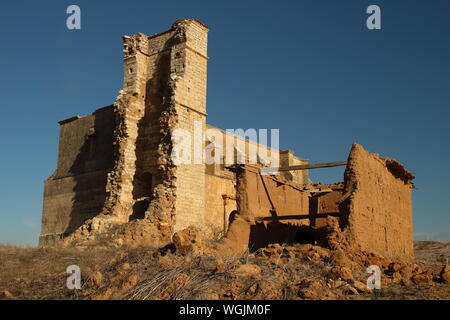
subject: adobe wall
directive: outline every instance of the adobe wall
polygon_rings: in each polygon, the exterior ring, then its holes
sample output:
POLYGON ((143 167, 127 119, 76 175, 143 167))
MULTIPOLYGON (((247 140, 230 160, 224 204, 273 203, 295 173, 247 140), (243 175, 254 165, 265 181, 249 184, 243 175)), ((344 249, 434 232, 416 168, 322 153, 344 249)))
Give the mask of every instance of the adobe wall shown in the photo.
MULTIPOLYGON (((309 203, 308 194, 301 186, 289 183, 280 177, 260 174, 258 166, 244 165, 236 168, 237 172, 237 184, 238 210, 241 215, 249 217, 252 222, 259 218, 272 217, 272 211, 276 211, 276 216, 309 215, 309 203)), ((303 221, 291 221, 294 223, 306 226, 309 222, 303 221)))
POLYGON ((333 185, 321 185, 313 187, 318 188, 321 192, 312 192, 311 196, 309 200, 310 206, 311 221, 311 225, 317 228, 325 227, 327 224, 327 217, 315 217, 315 215, 320 214, 329 214, 341 217, 340 203, 343 195, 343 184, 335 184, 333 185))
POLYGON ((236 184, 237 210, 239 214, 239 219, 243 219, 250 222, 250 226, 248 230, 249 234, 241 236, 249 239, 248 246, 251 252, 265 246, 270 243, 291 243, 299 241, 298 235, 311 224, 308 219, 298 219, 294 218, 285 220, 278 220, 277 217, 279 218, 297 215, 303 215, 307 216, 309 213, 309 205, 308 192, 305 192, 302 186, 287 181, 281 176, 274 176, 262 175, 258 172, 261 166, 251 165, 241 165, 236 167, 236 176, 237 180, 236 184))
POLYGON ((345 180, 344 198, 345 214, 348 216, 341 221, 349 231, 351 240, 365 251, 373 252, 391 258, 413 258, 413 250, 412 199, 411 201, 412 186, 411 181, 415 177, 395 160, 381 157, 377 154, 370 153, 357 144, 353 144, 348 160, 348 164, 344 174, 345 180))

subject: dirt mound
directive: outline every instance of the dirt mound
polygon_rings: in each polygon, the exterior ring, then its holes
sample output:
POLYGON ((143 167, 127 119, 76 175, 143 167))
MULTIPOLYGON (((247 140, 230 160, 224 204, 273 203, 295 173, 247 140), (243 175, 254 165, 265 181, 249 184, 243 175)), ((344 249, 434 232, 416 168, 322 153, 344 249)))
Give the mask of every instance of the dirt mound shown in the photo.
POLYGON ((172 238, 173 243, 175 247, 177 254, 186 255, 205 255, 209 254, 211 250, 207 246, 204 242, 204 238, 199 230, 192 226, 185 229, 175 233, 172 238))
POLYGON ((250 222, 247 218, 240 215, 237 215, 230 225, 227 233, 225 237, 216 245, 214 249, 217 255, 224 257, 238 257, 243 255, 248 249, 249 240, 250 236, 250 222))

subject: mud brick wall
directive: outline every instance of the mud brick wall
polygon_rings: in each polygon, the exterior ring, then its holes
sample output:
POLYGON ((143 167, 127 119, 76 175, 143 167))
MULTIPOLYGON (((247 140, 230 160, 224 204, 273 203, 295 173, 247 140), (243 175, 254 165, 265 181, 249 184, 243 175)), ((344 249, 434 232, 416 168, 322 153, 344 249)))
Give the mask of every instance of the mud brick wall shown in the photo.
MULTIPOLYGON (((316 195, 312 195, 310 199, 310 215, 321 214, 336 214, 337 216, 341 215, 339 206, 343 195, 343 189, 331 189, 331 192, 321 193, 316 195)), ((312 223, 315 228, 325 227, 327 223, 327 217, 322 217, 320 218, 313 218, 312 223)))
POLYGON ((248 247, 252 252, 271 243, 290 243, 298 241, 302 231, 309 227, 310 223, 310 219, 301 219, 275 220, 260 221, 258 218, 266 218, 274 216, 271 211, 275 209, 277 217, 295 215, 308 215, 309 211, 309 201, 308 197, 309 193, 302 190, 298 186, 283 181, 283 176, 261 176, 259 173, 259 166, 244 165, 236 168, 237 172, 236 183, 237 210, 239 214, 239 219, 244 219, 249 221, 251 225, 248 231, 248 247))
MULTIPOLYGON (((301 215, 309 215, 309 202, 308 193, 303 190, 298 186, 292 185, 287 182, 283 183, 281 177, 275 177, 259 174, 259 167, 248 165, 237 168, 237 190, 238 210, 241 215, 249 217, 252 222, 258 219, 256 218, 272 217, 271 211, 275 210, 278 216, 301 215)), ((296 225, 309 225, 309 220, 286 220, 296 225)))
POLYGON ((411 258, 413 254, 412 204, 411 200, 412 186, 410 181, 415 177, 395 160, 383 158, 376 154, 369 153, 358 144, 354 144, 348 159, 348 163, 345 173, 344 203, 347 217, 343 222, 350 232, 352 240, 364 250, 377 253, 390 258, 411 258))

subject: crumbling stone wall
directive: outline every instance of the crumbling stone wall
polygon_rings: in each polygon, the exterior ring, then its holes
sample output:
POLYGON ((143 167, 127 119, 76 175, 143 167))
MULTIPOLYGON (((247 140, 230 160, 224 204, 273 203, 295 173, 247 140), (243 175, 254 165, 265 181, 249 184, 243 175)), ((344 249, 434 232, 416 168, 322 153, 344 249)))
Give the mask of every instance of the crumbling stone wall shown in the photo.
POLYGON ((150 37, 140 34, 124 38, 125 65, 124 89, 120 94, 115 104, 117 117, 115 134, 116 148, 116 164, 108 179, 107 190, 109 194, 103 213, 115 217, 121 222, 144 217, 164 226, 177 229, 188 224, 202 222, 204 205, 203 193, 192 194, 193 190, 204 190, 204 168, 200 165, 175 166, 171 158, 173 129, 181 127, 193 132, 194 120, 205 123, 206 93, 206 58, 207 28, 196 20, 180 20, 175 23, 169 31, 150 37))
MULTIPOLYGON (((143 218, 149 206, 150 201, 157 202, 161 201, 161 188, 159 179, 168 172, 159 168, 158 163, 170 153, 170 139, 161 139, 161 133, 165 134, 170 136, 169 118, 173 117, 176 122, 176 115, 173 111, 172 100, 173 90, 169 81, 170 67, 170 44, 174 36, 175 30, 170 31, 151 38, 142 34, 124 37, 124 89, 120 91, 115 104, 116 119, 115 142, 115 166, 113 171, 109 174, 106 188, 109 195, 104 207, 103 214, 116 218, 123 223, 136 218, 143 218), (144 152, 152 145, 153 149, 159 152, 149 155, 144 152), (150 132, 154 133, 154 139, 150 140, 148 136, 150 132), (164 117, 160 117, 164 111, 164 117)), ((168 188, 169 205, 153 205, 166 215, 161 214, 159 218, 172 219, 170 204, 174 198, 173 189, 168 188)), ((169 163, 167 169, 173 170, 169 163)))
POLYGON ((344 194, 342 203, 344 216, 341 220, 341 224, 349 233, 350 241, 359 246, 363 250, 376 253, 389 258, 411 258, 413 254, 413 239, 412 206, 411 194, 413 185, 411 181, 415 177, 395 160, 381 157, 377 154, 367 152, 361 145, 353 144, 348 160, 348 164, 344 174, 345 182, 344 194))

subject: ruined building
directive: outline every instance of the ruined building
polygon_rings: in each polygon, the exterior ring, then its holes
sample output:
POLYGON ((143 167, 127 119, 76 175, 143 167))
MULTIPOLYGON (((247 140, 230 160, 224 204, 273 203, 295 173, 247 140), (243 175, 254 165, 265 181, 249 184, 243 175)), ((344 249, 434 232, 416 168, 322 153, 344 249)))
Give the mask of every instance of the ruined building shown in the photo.
POLYGON ((57 169, 45 182, 42 227, 40 238, 40 245, 51 245, 78 232, 84 235, 106 224, 125 225, 145 220, 168 239, 177 231, 193 225, 209 233, 229 230, 229 225, 236 213, 247 219, 252 226, 249 236, 249 246, 256 247, 262 238, 266 242, 276 235, 276 226, 280 224, 296 232, 280 231, 286 237, 301 238, 303 228, 318 230, 325 225, 327 216, 338 216, 342 228, 348 231, 352 239, 364 249, 387 255, 410 257, 412 253, 411 181, 414 177, 396 161, 368 153, 358 145, 354 145, 348 161, 343 183, 326 186, 312 185, 308 178, 308 161, 297 157, 289 150, 281 151, 223 131, 221 137, 213 139, 205 138, 189 146, 194 156, 199 149, 215 148, 217 142, 231 137, 233 152, 247 163, 251 148, 256 148, 259 154, 267 155, 282 167, 303 166, 303 170, 286 170, 270 175, 261 175, 260 169, 267 164, 263 156, 254 163, 235 166, 226 163, 208 164, 204 162, 176 163, 172 155, 176 144, 175 129, 183 129, 195 136, 197 130, 203 131, 214 128, 206 124, 207 35, 209 29, 197 19, 176 21, 169 30, 152 36, 141 34, 123 37, 124 67, 124 85, 113 105, 98 109, 90 115, 73 117, 60 122, 60 137, 57 169), (245 148, 235 148, 240 142, 245 148))
MULTIPOLYGON (((205 129, 211 128, 206 122, 207 35, 209 29, 196 19, 176 21, 170 30, 151 36, 140 34, 124 37, 124 86, 113 105, 98 109, 91 115, 73 117, 60 122, 60 137, 57 169, 45 183, 41 244, 51 243, 72 233, 86 221, 102 213, 114 216, 121 222, 144 218, 147 212, 156 209, 164 211, 169 223, 174 223, 174 231, 184 228, 192 224, 220 229, 226 228, 229 214, 236 210, 234 174, 225 169, 225 165, 188 164, 174 165, 170 155, 173 147, 170 132, 176 127, 185 129, 193 133, 197 123, 205 129)), ((276 151, 282 164, 303 164, 307 161, 294 157, 292 151, 276 151)), ((307 172, 298 172, 289 179, 302 183, 307 180, 307 172)), ((236 136, 235 140, 243 140, 247 146, 255 143, 236 136)))

